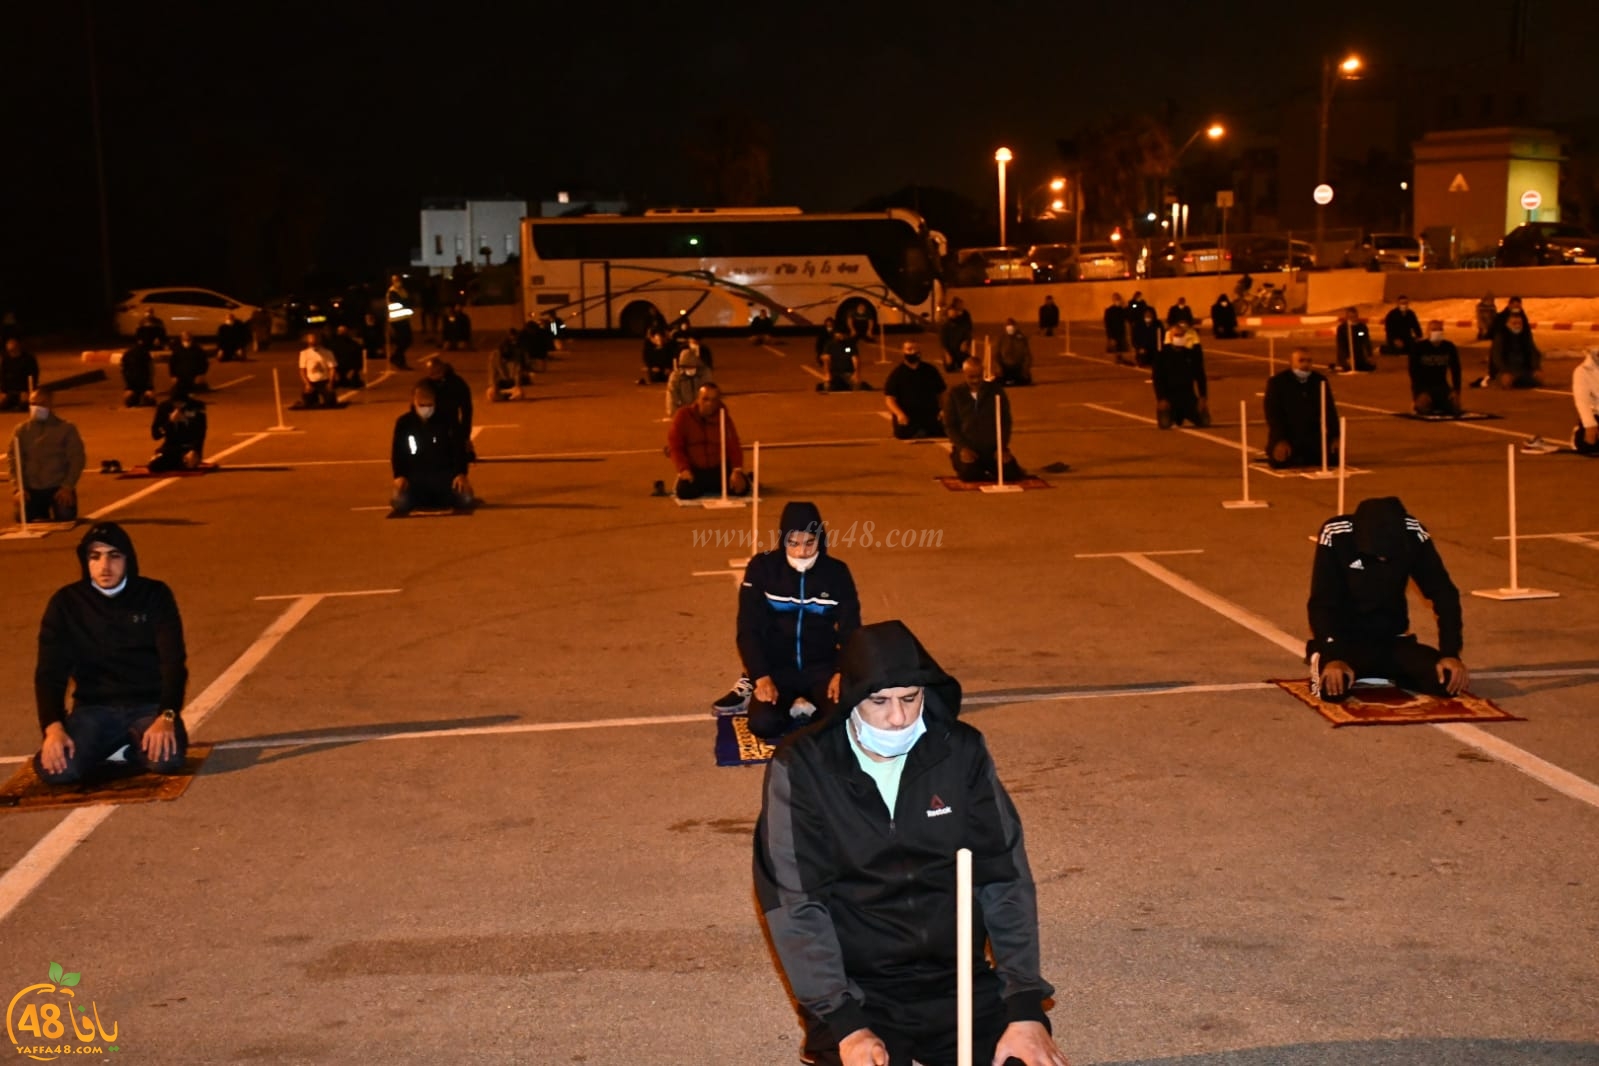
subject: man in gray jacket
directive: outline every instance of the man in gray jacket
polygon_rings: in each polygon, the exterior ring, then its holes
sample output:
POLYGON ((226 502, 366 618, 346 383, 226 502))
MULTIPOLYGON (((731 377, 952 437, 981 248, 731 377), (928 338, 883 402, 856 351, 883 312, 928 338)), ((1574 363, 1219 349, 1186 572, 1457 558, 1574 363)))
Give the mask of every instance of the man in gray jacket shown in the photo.
POLYGON ((47 389, 36 389, 29 396, 29 418, 17 426, 11 437, 8 452, 8 464, 16 500, 17 514, 20 519, 25 509, 27 521, 75 521, 77 516, 76 485, 85 467, 85 448, 76 426, 58 417, 53 410, 53 394, 47 389))

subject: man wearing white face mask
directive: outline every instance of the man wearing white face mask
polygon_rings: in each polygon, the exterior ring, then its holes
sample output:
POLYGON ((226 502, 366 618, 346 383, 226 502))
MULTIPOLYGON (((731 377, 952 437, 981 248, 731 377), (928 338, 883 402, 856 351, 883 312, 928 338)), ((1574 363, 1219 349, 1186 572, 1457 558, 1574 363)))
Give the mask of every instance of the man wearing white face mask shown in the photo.
POLYGON ((76 426, 58 417, 53 410, 53 394, 47 389, 37 389, 29 396, 29 418, 17 426, 12 435, 8 452, 10 475, 19 519, 25 507, 28 521, 74 521, 77 516, 76 485, 85 466, 84 444, 76 426))
POLYGON ((1414 410, 1417 415, 1443 415, 1456 418, 1461 416, 1460 392, 1462 381, 1461 363, 1456 345, 1446 339, 1442 320, 1431 320, 1427 338, 1410 346, 1408 360, 1414 410))
POLYGON ((995 350, 996 373, 1002 386, 1026 386, 1032 384, 1032 357, 1028 340, 1013 318, 1007 320, 995 350))
POLYGON ((810 502, 793 501, 784 506, 779 523, 779 544, 775 549, 752 556, 739 591, 737 645, 747 678, 753 679, 748 708, 750 732, 773 740, 814 716, 825 717, 835 706, 839 690, 838 651, 860 624, 860 602, 848 565, 828 554, 825 528, 818 508, 810 502))
POLYGON ((973 851, 973 1059, 980 1066, 1017 1060, 1029 1066, 1067 1066, 1067 1059, 1053 1042, 1043 1004, 1054 990, 1041 976, 1036 894, 1016 810, 1000 781, 981 733, 960 720, 960 684, 941 669, 901 621, 860 627, 843 649, 840 706, 852 708, 782 744, 767 770, 755 839, 754 876, 757 895, 777 957, 806 1018, 806 1060, 828 1066, 900 1066, 913 1060, 928 1066, 953 1066, 956 1061, 956 942, 955 853, 963 847, 973 851))
POLYGON ((1580 423, 1574 431, 1573 446, 1579 453, 1591 456, 1599 455, 1599 345, 1589 349, 1588 353, 1573 372, 1572 383, 1572 392, 1580 423))
POLYGON ((188 738, 181 718, 187 675, 182 623, 174 595, 165 583, 141 576, 131 538, 116 523, 101 523, 88 530, 77 548, 83 578, 59 589, 48 603, 40 627, 34 685, 42 742, 34 761, 35 771, 49 784, 68 784, 90 777, 123 748, 125 763, 146 771, 171 774, 184 766, 188 738), (67 710, 68 682, 72 685, 72 708, 67 710))
POLYGON ((1313 369, 1313 360, 1307 350, 1296 347, 1290 357, 1290 367, 1268 379, 1264 400, 1265 416, 1268 427, 1267 460, 1273 468, 1319 465, 1321 459, 1322 395, 1325 390, 1329 462, 1337 462, 1340 432, 1337 410, 1328 379, 1313 369))
POLYGON ((467 476, 468 456, 459 424, 452 425, 438 416, 436 392, 430 381, 422 380, 413 389, 412 408, 396 420, 391 447, 391 467, 394 479, 394 492, 391 503, 395 515, 405 515, 415 508, 440 509, 467 509, 476 502, 467 476))

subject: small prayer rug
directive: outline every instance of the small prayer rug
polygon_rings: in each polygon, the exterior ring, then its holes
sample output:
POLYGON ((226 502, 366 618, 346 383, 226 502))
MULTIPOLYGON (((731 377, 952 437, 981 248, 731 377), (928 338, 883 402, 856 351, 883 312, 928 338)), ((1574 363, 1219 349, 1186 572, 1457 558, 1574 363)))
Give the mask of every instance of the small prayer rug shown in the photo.
POLYGON ((718 766, 760 765, 769 762, 775 748, 766 741, 749 731, 747 713, 716 716, 715 758, 718 766))
POLYGON ((137 466, 122 472, 118 476, 119 480, 175 477, 190 477, 208 474, 219 469, 219 465, 214 463, 201 463, 197 468, 191 469, 186 468, 158 471, 153 471, 146 465, 137 466))
POLYGON ((178 799, 187 789, 212 750, 211 744, 190 744, 187 753, 186 764, 180 772, 168 775, 136 772, 126 763, 107 762, 96 769, 101 776, 92 781, 63 785, 48 785, 37 776, 30 757, 0 789, 0 811, 23 811, 108 804, 119 804, 178 799))
POLYGON ((1502 419, 1501 415, 1488 412, 1472 411, 1466 411, 1457 417, 1443 414, 1430 414, 1424 415, 1411 412, 1398 412, 1393 416, 1406 419, 1431 422, 1494 420, 1502 419))
POLYGON ((1446 722, 1523 721, 1521 717, 1506 712, 1487 699, 1466 693, 1451 698, 1412 693, 1392 685, 1359 686, 1341 703, 1328 702, 1311 695, 1309 678, 1293 679, 1273 679, 1274 683, 1319 713, 1335 726, 1427 723, 1446 722))
MULTIPOLYGON (((985 485, 993 485, 995 482, 972 482, 964 481, 954 476, 942 476, 933 478, 948 490, 954 492, 981 491, 985 485)), ((1015 485, 1026 491, 1053 488, 1049 482, 1037 476, 1028 476, 1016 481, 1007 481, 1006 485, 1015 485)))

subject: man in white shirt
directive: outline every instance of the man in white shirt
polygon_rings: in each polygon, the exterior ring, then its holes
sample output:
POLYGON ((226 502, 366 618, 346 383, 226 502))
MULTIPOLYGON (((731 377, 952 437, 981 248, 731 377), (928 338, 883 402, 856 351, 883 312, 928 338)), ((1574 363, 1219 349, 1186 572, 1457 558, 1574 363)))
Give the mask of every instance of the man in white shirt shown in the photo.
POLYGON ((1599 345, 1589 349, 1587 356, 1579 363, 1572 376, 1572 392, 1580 423, 1573 434, 1573 446, 1579 453, 1590 456, 1599 455, 1599 345))
POLYGON ((294 405, 297 410, 322 407, 333 408, 344 406, 338 402, 333 385, 335 362, 332 352, 321 344, 321 337, 314 332, 305 334, 305 347, 299 355, 299 371, 302 387, 301 401, 294 405))

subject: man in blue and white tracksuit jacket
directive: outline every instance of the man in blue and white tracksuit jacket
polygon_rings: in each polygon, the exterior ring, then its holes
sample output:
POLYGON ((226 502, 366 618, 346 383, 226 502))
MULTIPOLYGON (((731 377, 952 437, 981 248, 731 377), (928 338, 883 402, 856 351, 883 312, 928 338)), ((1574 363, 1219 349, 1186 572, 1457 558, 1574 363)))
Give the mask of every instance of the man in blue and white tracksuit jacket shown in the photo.
POLYGON ((779 544, 775 549, 755 555, 749 562, 740 590, 736 643, 748 677, 754 680, 754 692, 747 711, 750 731, 768 739, 780 736, 808 716, 790 714, 799 698, 824 715, 835 707, 839 688, 838 660, 844 642, 860 625, 861 613, 858 595, 848 566, 827 553, 826 535, 819 510, 813 503, 794 501, 784 506, 779 525, 779 544))

